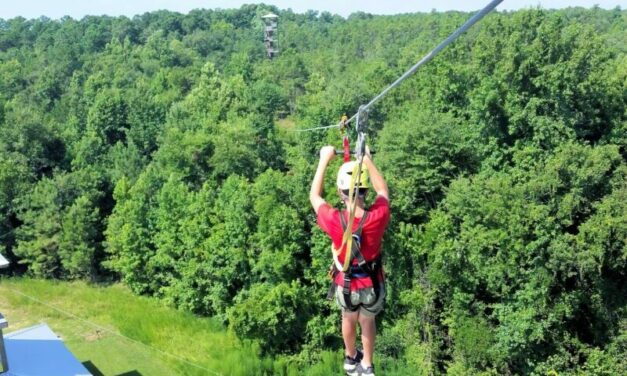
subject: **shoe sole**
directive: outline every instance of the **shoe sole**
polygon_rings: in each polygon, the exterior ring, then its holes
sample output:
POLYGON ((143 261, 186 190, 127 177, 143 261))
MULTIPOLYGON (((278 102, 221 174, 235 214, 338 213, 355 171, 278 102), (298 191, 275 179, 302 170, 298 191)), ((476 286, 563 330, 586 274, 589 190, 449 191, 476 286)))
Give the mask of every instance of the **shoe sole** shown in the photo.
MULTIPOLYGON (((356 367, 350 371, 346 371, 346 374, 349 376, 357 376, 366 375, 361 373, 356 369, 358 367, 354 366, 356 367)), ((373 373, 372 374, 368 374, 365 376, 375 376, 375 374, 373 373)))
POLYGON ((361 374, 355 369, 353 369, 353 370, 349 372, 347 371, 346 375, 349 376, 360 376, 361 374))

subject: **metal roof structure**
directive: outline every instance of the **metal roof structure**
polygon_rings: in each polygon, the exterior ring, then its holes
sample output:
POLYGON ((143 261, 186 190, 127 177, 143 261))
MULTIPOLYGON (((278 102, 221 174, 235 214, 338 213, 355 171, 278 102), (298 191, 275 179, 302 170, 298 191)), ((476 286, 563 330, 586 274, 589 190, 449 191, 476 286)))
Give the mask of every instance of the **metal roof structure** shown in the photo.
POLYGON ((2 376, 93 376, 82 363, 68 350, 61 339, 49 328, 46 323, 35 326, 4 335, 4 340, 9 366, 8 371, 0 374, 2 376))
POLYGON ((273 19, 278 18, 278 15, 277 15, 273 13, 269 13, 265 15, 260 18, 266 18, 273 19))

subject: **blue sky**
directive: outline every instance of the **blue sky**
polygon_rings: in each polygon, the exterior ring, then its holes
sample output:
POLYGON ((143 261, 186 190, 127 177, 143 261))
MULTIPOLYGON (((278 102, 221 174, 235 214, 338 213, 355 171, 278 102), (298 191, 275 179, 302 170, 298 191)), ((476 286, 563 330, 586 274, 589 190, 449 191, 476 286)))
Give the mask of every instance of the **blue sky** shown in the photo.
MULTIPOLYGON (((104 14, 113 16, 124 15, 131 17, 137 14, 160 9, 165 9, 185 13, 193 9, 202 8, 237 8, 246 3, 261 3, 257 1, 200 0, 0 0, 0 17, 5 19, 21 16, 27 18, 36 18, 43 15, 55 19, 68 15, 75 18, 81 18, 86 15, 100 15, 104 14)), ((265 0, 265 4, 273 4, 283 9, 291 8, 296 12, 303 12, 310 9, 330 12, 346 16, 356 11, 363 11, 375 14, 393 14, 409 12, 427 12, 435 9, 439 11, 452 10, 472 11, 482 8, 490 0, 441 0, 437 1, 401 0, 328 0, 305 1, 299 0, 265 0)), ((611 9, 619 5, 622 9, 627 8, 627 0, 506 0, 496 9, 505 10, 512 10, 540 6, 547 9, 574 6, 592 7, 596 4, 605 9, 611 9)))

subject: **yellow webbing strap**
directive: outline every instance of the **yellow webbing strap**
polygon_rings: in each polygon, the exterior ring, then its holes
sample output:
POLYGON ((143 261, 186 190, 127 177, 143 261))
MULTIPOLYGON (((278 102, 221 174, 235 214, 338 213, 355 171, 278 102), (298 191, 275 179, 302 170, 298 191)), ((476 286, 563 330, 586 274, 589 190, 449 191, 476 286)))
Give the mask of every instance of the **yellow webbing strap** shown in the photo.
MULTIPOLYGON (((332 250, 335 264, 338 269, 343 272, 347 271, 350 265, 351 261, 353 235, 352 230, 357 205, 357 201, 355 197, 357 182, 360 182, 361 168, 362 164, 360 159, 360 163, 356 164, 351 177, 348 203, 349 211, 349 216, 346 228, 343 235, 341 246, 337 250, 332 246, 332 250), (340 263, 339 258, 341 251, 344 247, 346 248, 344 263, 340 263)), ((341 211, 339 215, 343 215, 341 211)))

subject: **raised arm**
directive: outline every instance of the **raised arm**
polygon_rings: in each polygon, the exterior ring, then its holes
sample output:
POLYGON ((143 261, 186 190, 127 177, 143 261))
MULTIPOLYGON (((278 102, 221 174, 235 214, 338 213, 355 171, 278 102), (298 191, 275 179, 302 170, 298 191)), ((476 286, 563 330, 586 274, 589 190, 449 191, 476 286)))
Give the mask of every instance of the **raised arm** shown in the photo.
POLYGON ((372 186, 378 195, 382 196, 388 200, 389 200, 389 194, 387 185, 383 177, 380 173, 370 157, 369 153, 366 153, 363 159, 363 163, 367 168, 369 173, 372 186))
POLYGON ((317 214, 319 209, 325 202, 322 196, 324 181, 324 176, 329 163, 335 156, 335 150, 333 146, 324 146, 320 151, 320 159, 312 184, 310 191, 310 201, 314 210, 317 214))

